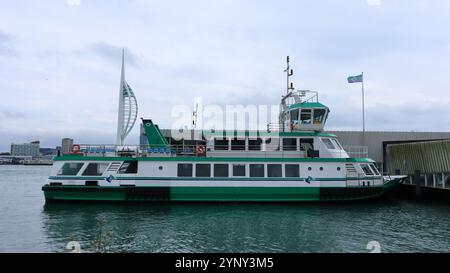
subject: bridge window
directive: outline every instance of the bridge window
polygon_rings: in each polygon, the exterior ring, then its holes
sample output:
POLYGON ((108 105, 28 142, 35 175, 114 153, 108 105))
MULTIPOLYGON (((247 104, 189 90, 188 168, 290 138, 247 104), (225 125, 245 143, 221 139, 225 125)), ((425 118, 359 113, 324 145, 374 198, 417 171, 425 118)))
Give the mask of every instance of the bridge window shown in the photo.
POLYGON ((282 168, 281 164, 268 164, 268 177, 282 177, 282 168))
POLYGON ((300 177, 300 169, 298 164, 286 164, 285 167, 285 177, 300 177))
POLYGON ((210 164, 196 164, 196 177, 210 177, 211 175, 211 168, 210 164))
POLYGON ((119 167, 118 173, 122 174, 125 173, 137 173, 138 169, 138 161, 125 161, 120 168, 119 167))
POLYGON ((193 173, 193 164, 178 164, 178 169, 177 171, 178 177, 192 177, 193 173))
POLYGON ((286 151, 296 151, 297 149, 297 139, 295 138, 283 138, 283 150, 286 151))
POLYGON ((231 150, 245 150, 245 139, 241 139, 235 138, 231 140, 231 150))
POLYGON ((89 164, 84 171, 82 175, 85 176, 101 176, 106 169, 108 167, 109 163, 89 163, 89 164))
POLYGON ((244 164, 233 164, 233 176, 237 176, 242 177, 246 176, 246 170, 245 166, 247 166, 244 164))
POLYGON ((214 164, 214 177, 228 177, 229 175, 229 165, 227 164, 214 164))
POLYGON ((254 139, 250 139, 249 137, 248 144, 248 150, 251 151, 260 151, 261 149, 262 139, 260 138, 254 139))
POLYGON ((299 129, 299 110, 297 109, 295 109, 290 111, 290 116, 292 129, 299 129))
POLYGON ((250 164, 250 177, 264 177, 264 164, 250 164))
POLYGON ((303 109, 301 110, 300 119, 302 124, 311 124, 312 116, 312 109, 303 109))
POLYGON ((313 123, 316 124, 322 124, 323 120, 325 116, 325 111, 326 113, 325 109, 314 109, 314 114, 313 123))
POLYGON ((84 163, 65 163, 60 170, 59 169, 58 175, 77 175, 84 163))
POLYGON ((228 150, 229 148, 228 139, 214 139, 214 149, 217 150, 228 150))

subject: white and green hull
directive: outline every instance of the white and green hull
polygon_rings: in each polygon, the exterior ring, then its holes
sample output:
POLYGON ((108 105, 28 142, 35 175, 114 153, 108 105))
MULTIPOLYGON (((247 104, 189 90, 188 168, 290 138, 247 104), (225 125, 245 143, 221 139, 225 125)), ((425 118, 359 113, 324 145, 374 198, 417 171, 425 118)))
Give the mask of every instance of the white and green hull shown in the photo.
MULTIPOLYGON (((49 181, 43 188, 46 200, 50 202, 64 201, 69 202, 81 201, 102 202, 167 202, 171 201, 180 202, 202 201, 219 202, 257 202, 346 201, 370 199, 379 197, 401 182, 402 177, 394 178, 388 181, 381 176, 361 177, 349 177, 345 164, 357 164, 366 160, 360 159, 308 159, 274 158, 169 158, 145 158, 131 159, 139 162, 139 171, 135 174, 119 174, 106 171, 102 176, 89 176, 77 175, 67 176, 55 174, 49 177, 49 181), (264 177, 250 177, 248 170, 244 177, 215 177, 213 172, 210 177, 196 177, 195 164, 209 164, 214 165, 216 163, 233 165, 234 163, 245 164, 259 163, 267 166, 271 164, 299 164, 299 177, 286 177, 284 170, 281 177, 267 177, 267 169, 264 177), (194 167, 194 172, 191 177, 177 177, 176 167, 180 162, 191 163, 194 167)), ((87 157, 66 156, 55 160, 55 169, 59 168, 65 163, 82 163, 105 162, 110 165, 115 162, 120 162, 121 158, 87 157)), ((125 157, 121 160, 131 160, 125 157)))

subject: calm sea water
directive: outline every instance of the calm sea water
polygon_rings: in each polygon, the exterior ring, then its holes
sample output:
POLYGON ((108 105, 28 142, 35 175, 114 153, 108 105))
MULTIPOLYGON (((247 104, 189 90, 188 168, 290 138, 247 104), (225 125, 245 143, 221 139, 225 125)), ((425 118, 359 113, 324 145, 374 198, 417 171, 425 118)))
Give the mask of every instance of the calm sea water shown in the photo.
POLYGON ((143 252, 369 252, 366 248, 369 241, 378 241, 382 252, 450 252, 450 206, 440 204, 426 204, 402 201, 389 201, 370 204, 294 204, 210 204, 206 205, 192 204, 126 205, 60 204, 46 205, 41 188, 52 167, 42 166, 0 166, 0 252, 65 252, 68 241, 75 240, 80 243, 82 250, 91 251, 93 245, 98 239, 110 247, 110 251, 143 252))

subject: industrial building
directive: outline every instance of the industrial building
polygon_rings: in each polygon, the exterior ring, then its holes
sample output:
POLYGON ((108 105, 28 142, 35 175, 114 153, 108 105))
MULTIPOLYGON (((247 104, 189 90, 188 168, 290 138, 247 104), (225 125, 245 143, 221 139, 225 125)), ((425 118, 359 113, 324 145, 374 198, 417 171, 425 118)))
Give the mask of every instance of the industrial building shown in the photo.
POLYGON ((420 186, 437 188, 450 189, 450 140, 442 140, 438 141, 429 141, 415 142, 396 144, 391 144, 387 145, 387 165, 389 173, 410 175, 407 183, 414 184, 416 179, 420 186))

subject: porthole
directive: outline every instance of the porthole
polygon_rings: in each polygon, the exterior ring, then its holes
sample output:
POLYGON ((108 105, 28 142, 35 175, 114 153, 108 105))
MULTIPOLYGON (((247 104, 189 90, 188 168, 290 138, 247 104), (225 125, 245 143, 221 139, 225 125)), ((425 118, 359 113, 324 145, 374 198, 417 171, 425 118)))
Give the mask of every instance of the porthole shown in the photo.
POLYGON ((311 171, 313 169, 310 167, 308 167, 308 171, 311 171))
POLYGON ((337 171, 341 171, 341 168, 339 167, 337 167, 337 171))
POLYGON ((323 167, 320 167, 319 170, 322 171, 323 171, 323 167))
POLYGON ((158 168, 160 171, 163 170, 163 166, 159 166, 158 168))

